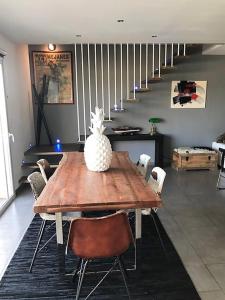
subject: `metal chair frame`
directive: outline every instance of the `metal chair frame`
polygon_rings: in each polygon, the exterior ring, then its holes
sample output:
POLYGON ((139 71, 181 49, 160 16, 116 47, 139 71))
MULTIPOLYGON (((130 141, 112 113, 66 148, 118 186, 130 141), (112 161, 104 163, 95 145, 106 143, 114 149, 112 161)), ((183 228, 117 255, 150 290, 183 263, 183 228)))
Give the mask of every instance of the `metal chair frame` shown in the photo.
MULTIPOLYGON (((119 267, 119 268, 123 278, 124 283, 127 293, 129 299, 131 300, 131 298, 127 282, 127 275, 126 270, 124 267, 123 262, 120 256, 117 256, 114 261, 111 267, 103 276, 95 286, 89 293, 84 300, 90 299, 89 298, 100 285, 111 272, 112 272, 118 263, 119 267)), ((80 267, 78 272, 79 276, 78 279, 76 296, 76 300, 79 300, 83 282, 87 267, 88 263, 89 263, 92 261, 90 260, 81 259, 80 263, 80 267)), ((74 277, 76 275, 75 273, 74 277)))
MULTIPOLYGON (((44 244, 40 249, 39 249, 47 223, 49 221, 51 221, 51 223, 47 229, 46 230, 50 229, 55 223, 55 214, 43 213, 39 214, 42 219, 42 223, 41 223, 38 235, 37 243, 34 252, 29 269, 29 271, 31 274, 34 263, 36 257, 39 251, 40 252, 56 235, 56 233, 51 236, 44 244)), ((28 182, 30 183, 35 200, 37 200, 37 198, 44 188, 46 184, 45 180, 40 172, 34 172, 28 176, 28 182), (38 176, 41 181, 42 186, 41 187, 41 191, 39 191, 35 190, 35 186, 33 184, 32 180, 32 176, 38 176)), ((63 221, 69 222, 70 221, 76 217, 68 216, 64 215, 63 217, 63 221)), ((63 226, 67 225, 66 224, 65 222, 63 226)))

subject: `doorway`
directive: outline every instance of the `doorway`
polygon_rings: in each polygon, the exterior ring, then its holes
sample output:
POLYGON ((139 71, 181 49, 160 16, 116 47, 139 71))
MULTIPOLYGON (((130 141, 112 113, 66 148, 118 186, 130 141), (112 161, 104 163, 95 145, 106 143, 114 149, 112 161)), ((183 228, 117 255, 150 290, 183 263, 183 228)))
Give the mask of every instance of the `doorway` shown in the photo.
POLYGON ((4 82, 4 57, 0 56, 0 214, 14 197, 14 192, 12 174, 11 157, 9 139, 10 135, 13 137, 8 131, 7 113, 6 100, 4 82))

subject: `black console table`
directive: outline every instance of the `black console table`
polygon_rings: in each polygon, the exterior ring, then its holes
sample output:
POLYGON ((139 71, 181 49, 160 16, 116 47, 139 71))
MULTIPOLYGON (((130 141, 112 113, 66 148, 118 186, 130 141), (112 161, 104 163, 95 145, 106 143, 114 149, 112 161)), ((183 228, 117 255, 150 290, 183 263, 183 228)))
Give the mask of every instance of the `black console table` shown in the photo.
MULTIPOLYGON (((163 167, 163 143, 164 135, 158 133, 154 135, 146 134, 136 134, 132 135, 112 134, 106 134, 110 141, 113 149, 113 146, 114 142, 121 141, 134 141, 141 140, 139 141, 150 140, 155 141, 155 165, 161 167, 163 167)), ((84 140, 84 136, 82 134, 81 139, 84 140)))

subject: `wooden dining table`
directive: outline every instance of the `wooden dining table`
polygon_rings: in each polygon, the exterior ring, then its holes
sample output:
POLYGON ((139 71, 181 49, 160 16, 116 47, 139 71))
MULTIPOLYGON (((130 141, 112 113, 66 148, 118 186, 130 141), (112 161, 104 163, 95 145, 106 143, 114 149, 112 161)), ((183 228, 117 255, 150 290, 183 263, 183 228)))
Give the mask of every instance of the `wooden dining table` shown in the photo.
POLYGON ((57 245, 63 244, 63 235, 62 216, 63 212, 75 212, 100 211, 109 210, 134 209, 136 213, 135 230, 135 239, 141 239, 141 209, 146 208, 161 207, 161 199, 152 189, 138 170, 137 167, 129 158, 128 152, 113 152, 111 166, 106 172, 94 172, 87 169, 84 158, 84 153, 80 152, 73 152, 63 153, 63 157, 58 167, 53 175, 49 180, 41 194, 34 205, 34 213, 55 213, 56 217, 56 227, 57 245))

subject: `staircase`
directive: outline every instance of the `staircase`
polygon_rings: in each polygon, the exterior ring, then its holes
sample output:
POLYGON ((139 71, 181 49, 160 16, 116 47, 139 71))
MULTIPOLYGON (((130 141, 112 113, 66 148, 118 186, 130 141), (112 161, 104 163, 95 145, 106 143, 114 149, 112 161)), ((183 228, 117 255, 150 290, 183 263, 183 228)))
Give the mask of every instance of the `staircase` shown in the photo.
MULTIPOLYGON (((124 101, 125 104, 127 102, 135 104, 140 101, 136 96, 136 94, 141 93, 151 93, 152 90, 154 90, 154 85, 158 84, 166 78, 166 76, 172 72, 176 72, 176 66, 183 61, 191 58, 192 55, 202 52, 202 45, 194 44, 189 44, 178 48, 180 49, 173 50, 173 57, 166 54, 163 61, 160 56, 160 65, 154 68, 154 73, 152 69, 151 77, 148 77, 146 83, 146 78, 142 79, 140 75, 141 74, 141 68, 139 71, 139 86, 141 82, 141 87, 130 90, 126 93, 133 95, 124 101)), ((25 159, 22 162, 21 168, 24 170, 26 175, 20 179, 20 183, 27 183, 26 179, 29 174, 34 171, 39 170, 35 162, 41 158, 45 158, 50 162, 51 167, 55 168, 57 167, 62 156, 62 152, 79 151, 83 151, 83 143, 85 140, 86 136, 84 136, 84 140, 80 137, 77 143, 60 145, 60 149, 55 146, 42 145, 40 146, 33 146, 25 151, 24 154, 25 159)), ((106 117, 106 121, 112 121, 113 119, 111 116, 111 109, 109 106, 108 111, 110 115, 106 117)), ((124 92, 121 87, 123 82, 121 80, 121 85, 117 87, 119 88, 122 95, 124 92)), ((80 115, 80 120, 82 120, 83 116, 79 110, 78 112, 80 115)), ((122 111, 119 108, 118 111, 113 110, 114 113, 122 111)), ((135 82, 134 87, 138 86, 138 82, 135 82)), ((83 135, 78 131, 79 137, 83 135)), ((101 65, 102 73, 103 71, 103 66, 101 65)), ((122 110, 125 114, 126 109, 122 110)), ((78 128, 80 128, 80 124, 78 124, 78 128)), ((90 105, 87 103, 83 105, 90 105)), ((109 60, 108 62, 108 68, 109 66, 109 60)), ((106 81, 102 81, 102 85, 103 83, 106 81)), ((116 93, 117 96, 120 93, 116 93)), ((168 49, 168 44, 166 48, 168 49)), ((76 58, 77 62, 79 60, 76 58)), ((116 101, 113 103, 117 103, 116 101)))

